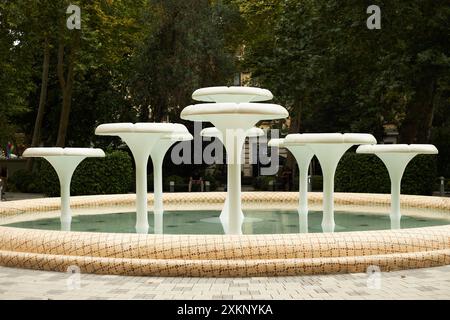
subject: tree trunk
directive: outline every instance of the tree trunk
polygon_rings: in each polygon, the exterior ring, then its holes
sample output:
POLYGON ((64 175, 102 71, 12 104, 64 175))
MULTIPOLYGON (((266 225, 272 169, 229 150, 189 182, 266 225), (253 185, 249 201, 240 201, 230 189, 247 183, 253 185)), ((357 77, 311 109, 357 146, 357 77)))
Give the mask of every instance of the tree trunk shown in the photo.
POLYGON ((400 142, 409 144, 414 143, 426 143, 429 141, 434 112, 434 99, 436 92, 436 80, 431 77, 424 77, 418 84, 414 98, 408 106, 406 111, 406 115, 400 130, 400 142))
MULTIPOLYGON (((291 121, 288 132, 289 134, 294 133, 299 133, 301 126, 302 106, 302 102, 296 102, 294 105, 295 112, 292 112, 292 116, 291 121)), ((287 157, 285 165, 283 166, 282 175, 286 171, 290 171, 292 179, 290 179, 290 183, 289 190, 292 190, 294 186, 294 178, 297 174, 297 164, 295 159, 291 152, 287 152, 287 157)))
MULTIPOLYGON (((289 134, 298 133, 300 132, 301 124, 302 102, 298 102, 294 104, 295 112, 292 112, 293 116, 292 115, 291 121, 288 132, 289 134)), ((286 163, 284 167, 292 171, 293 176, 295 176, 296 172, 296 161, 292 154, 288 152, 286 163)))
MULTIPOLYGON (((45 107, 47 95, 48 81, 49 70, 50 58, 50 47, 48 37, 46 37, 45 40, 44 47, 43 66, 41 82, 41 87, 39 103, 32 139, 31 146, 34 147, 38 146, 40 144, 41 130, 45 111, 45 107)), ((27 161, 27 172, 32 170, 33 161, 32 163, 33 158, 29 158, 27 161)))
POLYGON ((74 63, 77 52, 79 45, 80 36, 77 32, 74 43, 71 48, 68 60, 67 71, 67 79, 65 79, 64 74, 64 45, 61 40, 59 45, 58 52, 58 58, 57 71, 58 77, 63 99, 62 104, 59 127, 56 144, 56 146, 60 147, 64 147, 65 145, 70 116, 72 93, 73 93, 74 73, 74 63))

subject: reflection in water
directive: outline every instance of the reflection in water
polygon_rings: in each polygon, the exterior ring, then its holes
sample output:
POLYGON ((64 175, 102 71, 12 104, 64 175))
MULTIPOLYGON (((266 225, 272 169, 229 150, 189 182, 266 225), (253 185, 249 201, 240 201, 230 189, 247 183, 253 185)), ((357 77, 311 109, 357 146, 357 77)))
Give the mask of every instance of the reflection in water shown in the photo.
POLYGON ((396 218, 390 217, 391 225, 391 230, 396 230, 401 229, 401 217, 396 218))
POLYGON ((308 213, 300 213, 298 214, 299 220, 299 233, 308 233, 308 213))
MULTIPOLYGON (((263 219, 252 217, 246 217, 241 224, 241 228, 242 232, 239 234, 255 234, 255 223, 263 222, 263 219)), ((153 214, 154 220, 154 234, 164 234, 164 212, 153 214)), ((308 220, 308 213, 298 213, 298 233, 309 233, 308 220)), ((281 223, 275 225, 271 233, 284 233, 283 226, 289 225, 288 215, 282 215, 279 217, 281 223)), ((194 222, 204 222, 221 224, 224 235, 229 233, 226 226, 218 217, 203 218, 194 222)), ((394 219, 390 218, 390 230, 397 230, 401 229, 401 219, 394 219)), ((60 221, 60 231, 71 231, 71 222, 64 221, 60 221)), ((345 227, 335 226, 334 230, 328 232, 341 231, 347 231, 345 227)), ((169 215, 169 224, 170 220, 175 218, 173 215, 169 215)), ((177 221, 172 221, 175 225, 180 223, 177 221)), ((422 219, 421 222, 427 222, 427 220, 422 219)), ((319 232, 323 232, 322 227, 319 232)), ((370 226, 366 224, 361 226, 370 226)), ((47 225, 46 223, 41 225, 47 225)))
POLYGON ((71 221, 61 221, 61 225, 60 227, 61 231, 71 231, 71 221))
POLYGON ((154 216, 154 234, 163 234, 163 212, 159 212, 161 213, 155 213, 154 216))
MULTIPOLYGON (((74 215, 71 223, 63 223, 59 217, 42 218, 0 224, 5 226, 36 229, 51 230, 125 233, 136 233, 136 212, 118 212, 109 214, 86 214, 74 215)), ((248 210, 242 226, 243 234, 322 233, 321 225, 322 211, 309 211, 308 215, 300 215, 297 210, 287 211, 265 210, 248 210)), ((190 211, 165 211, 164 214, 155 215, 149 211, 149 218, 151 229, 150 234, 224 234, 224 227, 219 218, 220 210, 192 210, 190 211)), ((450 217, 430 218, 422 216, 402 216, 401 220, 391 220, 388 213, 366 212, 352 212, 336 211, 336 224, 334 232, 381 230, 389 230, 442 225, 449 225, 450 217)))

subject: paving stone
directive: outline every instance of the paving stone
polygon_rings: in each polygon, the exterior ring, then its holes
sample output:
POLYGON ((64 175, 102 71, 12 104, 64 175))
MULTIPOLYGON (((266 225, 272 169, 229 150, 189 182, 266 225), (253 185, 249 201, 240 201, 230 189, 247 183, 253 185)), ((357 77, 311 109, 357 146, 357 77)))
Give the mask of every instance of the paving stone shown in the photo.
POLYGON ((54 300, 67 299, 223 299, 366 299, 450 299, 450 266, 443 267, 382 273, 380 289, 367 287, 367 275, 363 273, 356 274, 316 276, 235 278, 213 278, 131 277, 83 274, 81 278, 81 289, 68 290, 66 273, 50 272, 0 267, 0 299, 50 299, 54 300))

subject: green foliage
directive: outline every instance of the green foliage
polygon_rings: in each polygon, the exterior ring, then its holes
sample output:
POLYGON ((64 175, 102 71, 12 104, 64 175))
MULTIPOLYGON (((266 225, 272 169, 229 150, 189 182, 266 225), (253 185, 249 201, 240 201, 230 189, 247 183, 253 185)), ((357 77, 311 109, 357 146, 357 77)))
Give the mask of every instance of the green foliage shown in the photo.
POLYGON ((169 191, 170 189, 170 182, 173 181, 174 181, 175 185, 175 192, 186 192, 187 190, 187 178, 182 177, 177 175, 171 175, 164 178, 164 186, 163 186, 165 191, 169 191))
MULTIPOLYGON (((342 158, 337 168, 335 179, 335 190, 338 192, 379 193, 390 193, 390 181, 388 171, 380 159, 374 155, 357 154, 348 152, 342 158)), ((436 180, 436 157, 428 155, 418 155, 410 162, 405 171, 402 181, 402 194, 432 195, 434 185, 436 180)))
POLYGON ((253 186, 256 190, 263 191, 272 191, 275 186, 276 182, 276 181, 275 177, 271 176, 258 176, 252 181, 254 181, 253 186))
MULTIPOLYGON (((433 129, 432 133, 431 142, 438 148, 439 152, 437 156, 438 160, 438 176, 443 176, 448 179, 450 179, 450 123, 445 126, 439 127, 433 129)), ((447 108, 447 115, 450 120, 450 113, 447 108)))
POLYGON ((160 121, 168 117, 177 119, 182 108, 190 103, 192 92, 199 87, 228 84, 233 77, 235 54, 236 48, 231 48, 227 46, 225 34, 229 19, 235 19, 231 10, 220 2, 213 2, 205 0, 153 0, 142 10, 145 20, 151 22, 146 27, 146 33, 133 60, 133 73, 130 77, 130 88, 135 104, 139 109, 139 118, 143 121, 160 121))
MULTIPOLYGON (((127 153, 120 151, 116 151, 107 154, 105 158, 87 158, 77 168, 73 176, 71 184, 71 195, 115 194, 128 193, 131 188, 133 173, 131 159, 127 153)), ((41 182, 43 192, 49 196, 59 196, 60 192, 59 180, 52 166, 47 161, 43 160, 38 165, 38 169, 37 173, 41 182)))
POLYGON ((449 90, 450 58, 450 36, 449 32, 450 3, 444 0, 430 1, 413 0, 385 1, 381 0, 375 3, 381 7, 382 30, 368 30, 366 24, 368 3, 364 1, 339 1, 292 0, 263 2, 258 0, 233 0, 238 3, 248 29, 242 32, 246 47, 243 64, 246 69, 252 73, 252 83, 272 89, 276 99, 288 108, 292 117, 299 120, 292 132, 370 132, 380 139, 383 134, 383 124, 396 124, 400 129, 401 138, 408 143, 427 141, 433 113, 432 104, 436 97, 449 90))
POLYGON ((24 170, 17 170, 8 180, 8 189, 20 192, 29 193, 38 193, 42 192, 42 185, 41 181, 38 176, 35 172, 31 172, 24 170))
MULTIPOLYGON (((323 189, 323 177, 318 175, 314 175, 310 177, 311 181, 311 188, 313 192, 321 192, 323 189)), ((299 188, 299 175, 297 174, 294 178, 293 186, 293 190, 298 190, 299 188)))
POLYGON ((214 191, 216 190, 218 186, 218 182, 215 176, 211 175, 205 175, 203 178, 203 180, 211 182, 210 183, 210 191, 214 191))

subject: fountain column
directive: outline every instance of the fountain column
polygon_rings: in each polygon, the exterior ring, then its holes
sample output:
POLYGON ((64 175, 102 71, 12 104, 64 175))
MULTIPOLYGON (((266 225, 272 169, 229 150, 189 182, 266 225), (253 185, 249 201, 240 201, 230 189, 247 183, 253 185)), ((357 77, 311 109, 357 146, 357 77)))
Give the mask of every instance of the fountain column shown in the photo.
MULTIPOLYGON (((203 129, 200 133, 201 136, 209 137, 213 137, 218 139, 225 145, 221 131, 214 127, 213 127, 203 129)), ((228 216, 229 212, 229 208, 228 191, 227 194, 222 211, 221 212, 219 219, 223 226, 227 228, 229 218, 228 216)), ((244 142, 246 137, 256 137, 264 135, 264 131, 259 128, 254 127, 249 130, 245 132, 244 142)), ((227 170, 227 181, 231 180, 230 176, 233 170, 227 170)), ((241 209, 239 220, 243 221, 244 217, 241 209)), ((239 173, 238 177, 239 181, 238 184, 241 185, 241 176, 239 173)), ((241 151, 241 159, 242 157, 242 149, 241 151)), ((226 229, 224 233, 228 233, 226 229)), ((240 163, 239 165, 239 171, 240 169, 240 163)))
MULTIPOLYGON (((137 233, 148 233, 148 229, 147 190, 147 167, 148 159, 152 151, 153 147, 163 139, 169 135, 176 134, 188 134, 186 127, 180 124, 162 123, 112 123, 110 124, 103 124, 97 127, 95 132, 97 135, 118 136, 128 145, 134 157, 136 169, 136 229, 137 233)), ((160 193, 157 197, 161 198, 160 193)), ((158 173, 162 172, 159 169, 158 173)))
POLYGON ((162 166, 165 155, 170 147, 175 143, 181 141, 186 141, 194 139, 190 133, 185 133, 183 134, 172 134, 162 137, 160 141, 151 149, 150 154, 153 164, 154 199, 153 208, 155 223, 155 233, 162 233, 162 218, 158 215, 162 215, 164 211, 163 206, 163 183, 162 166))
POLYGON ((288 149, 293 155, 296 160, 299 170, 299 203, 298 208, 300 231, 302 233, 308 233, 308 172, 311 161, 314 155, 311 149, 304 145, 292 143, 286 143, 285 139, 273 139, 269 141, 269 146, 274 147, 284 147, 288 149))
POLYGON ((273 104, 249 103, 253 101, 262 101, 269 100, 274 96, 267 90, 257 88, 241 87, 214 87, 200 89, 194 92, 192 99, 202 101, 214 101, 218 103, 208 103, 192 105, 184 108, 181 114, 182 119, 197 121, 210 121, 221 133, 227 154, 229 177, 227 193, 228 203, 228 222, 225 227, 230 234, 242 234, 242 222, 240 172, 240 159, 242 147, 245 140, 245 132, 252 128, 255 124, 261 120, 265 120, 285 118, 288 116, 287 110, 281 106, 273 104))
POLYGON ((388 171, 391 183, 391 209, 390 213, 391 229, 400 229, 401 216, 400 205, 401 183, 402 177, 409 162, 418 154, 437 154, 438 152, 437 148, 433 145, 419 144, 405 145, 407 144, 395 144, 391 145, 378 145, 374 146, 368 145, 361 145, 356 151, 357 153, 366 154, 374 154, 378 156, 385 165, 388 171))
POLYGON ((324 232, 334 232, 335 225, 334 216, 334 178, 336 169, 339 162, 344 153, 352 146, 356 144, 376 144, 376 140, 371 134, 358 134, 322 133, 306 133, 304 134, 290 134, 285 139, 285 144, 289 144, 306 145, 315 154, 319 161, 322 169, 323 177, 323 211, 322 228, 324 232))
POLYGON ((61 223, 61 229, 65 231, 70 231, 72 217, 70 205, 70 190, 71 180, 74 172, 80 163, 87 157, 104 157, 105 155, 101 149, 85 148, 74 148, 44 147, 37 148, 29 148, 24 151, 23 157, 43 157, 50 163, 55 170, 59 179, 60 185, 61 211, 60 219, 61 223))

